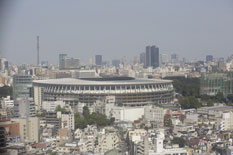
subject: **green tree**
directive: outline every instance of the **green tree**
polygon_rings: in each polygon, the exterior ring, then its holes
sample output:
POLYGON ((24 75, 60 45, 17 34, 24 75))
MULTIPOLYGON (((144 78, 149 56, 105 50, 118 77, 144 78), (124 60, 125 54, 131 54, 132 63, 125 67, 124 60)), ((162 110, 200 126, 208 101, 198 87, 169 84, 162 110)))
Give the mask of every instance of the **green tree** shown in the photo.
POLYGON ((60 105, 59 104, 56 108, 56 111, 62 111, 62 109, 60 105))
POLYGON ((200 82, 199 78, 193 78, 177 77, 170 77, 165 79, 173 80, 173 85, 175 89, 175 91, 183 96, 190 96, 199 97, 200 83, 200 82))
POLYGON ((12 99, 13 93, 13 88, 8 86, 2 86, 4 87, 0 87, 0 98, 4 97, 11 96, 12 99))
POLYGON ((212 100, 210 98, 207 102, 207 106, 214 106, 214 104, 212 100))
POLYGON ((47 112, 43 111, 39 113, 36 115, 39 117, 45 117, 46 113, 47 112))
POLYGON ((216 102, 226 102, 226 98, 225 100, 224 96, 222 92, 218 92, 216 96, 214 98, 216 102))
POLYGON ((67 109, 63 108, 59 105, 56 107, 56 112, 60 111, 63 112, 67 109))
POLYGON ((83 119, 79 113, 76 113, 75 116, 75 128, 79 128, 83 129, 87 127, 87 122, 84 118, 83 119))
POLYGON ((86 127, 88 125, 92 125, 94 124, 98 126, 98 127, 105 126, 113 124, 115 119, 114 118, 108 119, 107 119, 106 115, 98 113, 93 112, 91 115, 87 106, 86 105, 83 109, 83 114, 81 115, 78 113, 75 114, 75 126, 76 128, 80 128, 82 129, 86 127))
POLYGON ((168 122, 167 127, 173 128, 173 124, 171 119, 169 119, 168 122))
POLYGON ((87 106, 84 106, 83 109, 83 114, 84 118, 89 119, 90 118, 90 114, 89 109, 87 106))
POLYGON ((231 103, 233 103, 233 94, 228 94, 227 97, 228 101, 231 103))
POLYGON ((180 104, 183 109, 187 109, 194 108, 196 109, 202 106, 200 102, 193 96, 188 96, 186 97, 179 97, 178 99, 180 104))
POLYGON ((200 97, 202 101, 207 101, 211 100, 211 97, 209 95, 203 94, 205 95, 201 95, 200 97))
POLYGON ((172 141, 170 141, 174 144, 178 144, 180 148, 181 147, 184 147, 186 142, 182 137, 174 137, 172 141))

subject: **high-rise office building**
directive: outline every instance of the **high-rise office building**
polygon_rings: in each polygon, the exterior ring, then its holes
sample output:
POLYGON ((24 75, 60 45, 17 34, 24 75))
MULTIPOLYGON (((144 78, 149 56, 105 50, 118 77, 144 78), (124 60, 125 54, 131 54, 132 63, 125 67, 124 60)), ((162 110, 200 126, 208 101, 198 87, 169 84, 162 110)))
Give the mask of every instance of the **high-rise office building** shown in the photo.
POLYGON ((161 54, 160 57, 160 63, 164 65, 168 63, 168 55, 166 54, 161 54))
POLYGON ((217 62, 219 70, 220 69, 226 68, 225 67, 225 63, 224 58, 219 58, 217 62))
POLYGON ((32 76, 28 75, 14 75, 13 78, 13 98, 14 100, 18 98, 28 98, 32 96, 32 76))
POLYGON ((140 54, 140 64, 144 64, 145 67, 145 65, 146 53, 145 54, 144 52, 140 54))
POLYGON ((59 54, 59 69, 65 69, 65 59, 67 56, 67 54, 59 54))
POLYGON ((147 67, 151 66, 151 50, 150 46, 146 46, 146 56, 145 63, 145 67, 147 67))
POLYGON ((69 56, 66 54, 60 54, 59 57, 59 69, 75 69, 79 68, 80 64, 80 59, 71 57, 67 57, 69 56))
POLYGON ((206 59, 207 64, 208 62, 212 62, 213 60, 213 56, 212 55, 208 55, 207 54, 206 59))
POLYGON ((102 55, 95 55, 95 63, 97 66, 101 66, 102 64, 102 55))
POLYGON ((119 67, 120 63, 120 60, 119 60, 115 59, 117 60, 112 60, 112 65, 116 67, 119 67))
POLYGON ((159 48, 155 46, 151 46, 151 61, 153 68, 159 67, 159 48))
POLYGON ((154 68, 159 67, 159 48, 154 45, 152 46, 146 46, 146 67, 150 67, 150 66, 154 68))
POLYGON ((179 58, 178 54, 172 54, 171 57, 171 62, 174 63, 178 63, 179 62, 179 58))

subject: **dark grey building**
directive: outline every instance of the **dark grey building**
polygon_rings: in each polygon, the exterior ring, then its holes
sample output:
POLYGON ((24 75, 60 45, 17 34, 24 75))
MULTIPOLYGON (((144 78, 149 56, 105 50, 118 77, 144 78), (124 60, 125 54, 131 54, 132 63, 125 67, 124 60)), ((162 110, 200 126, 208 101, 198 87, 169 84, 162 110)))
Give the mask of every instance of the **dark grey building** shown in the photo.
POLYGON ((159 67, 159 48, 154 45, 152 46, 146 46, 146 52, 145 56, 146 54, 146 58, 145 61, 146 59, 145 65, 146 63, 145 67, 149 67, 152 66, 154 68, 159 67))
POLYGON ((153 66, 153 68, 159 67, 159 48, 155 46, 151 46, 151 66, 153 66))
POLYGON ((211 55, 207 55, 206 58, 206 62, 212 62, 213 60, 213 56, 211 55))
POLYGON ((178 63, 179 62, 179 58, 178 54, 172 54, 171 57, 171 62, 174 63, 178 63))
POLYGON ((97 66, 101 66, 102 64, 102 55, 95 55, 95 63, 97 66))
POLYGON ((141 53, 140 56, 140 64, 144 64, 145 67, 145 65, 146 53, 141 53))

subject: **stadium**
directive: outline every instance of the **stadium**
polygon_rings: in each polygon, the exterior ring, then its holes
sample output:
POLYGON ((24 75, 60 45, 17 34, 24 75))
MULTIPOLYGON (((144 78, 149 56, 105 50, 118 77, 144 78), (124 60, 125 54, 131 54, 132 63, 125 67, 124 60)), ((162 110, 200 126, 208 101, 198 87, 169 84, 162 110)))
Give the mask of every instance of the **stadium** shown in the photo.
POLYGON ((137 79, 129 77, 116 77, 112 78, 100 78, 78 79, 65 78, 63 79, 57 79, 39 80, 33 81, 34 93, 38 95, 33 97, 38 101, 35 102, 48 101, 52 101, 61 100, 65 102, 70 104, 85 103, 93 103, 97 101, 97 100, 101 100, 107 96, 115 96, 115 100, 117 104, 131 106, 151 104, 168 104, 173 102, 174 95, 174 91, 172 81, 168 80, 142 79, 137 79))

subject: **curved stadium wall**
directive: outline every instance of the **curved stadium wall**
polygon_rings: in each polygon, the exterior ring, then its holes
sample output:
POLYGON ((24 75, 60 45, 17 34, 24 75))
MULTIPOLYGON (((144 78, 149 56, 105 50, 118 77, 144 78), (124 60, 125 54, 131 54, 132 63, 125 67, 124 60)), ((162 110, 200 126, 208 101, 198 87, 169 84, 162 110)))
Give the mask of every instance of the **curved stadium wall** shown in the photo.
POLYGON ((61 100, 65 102, 70 104, 85 103, 93 103, 97 100, 100 100, 107 96, 115 96, 116 102, 118 104, 128 105, 132 106, 136 105, 155 104, 163 104, 172 103, 174 98, 174 91, 172 81, 168 80, 159 80, 145 79, 123 78, 105 78, 83 79, 75 79, 66 78, 62 79, 57 79, 41 80, 33 81, 33 87, 39 90, 35 91, 40 93, 38 97, 40 101, 52 101, 61 100))

